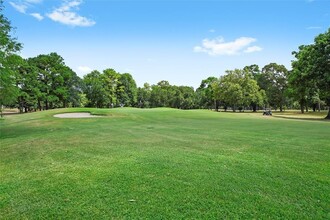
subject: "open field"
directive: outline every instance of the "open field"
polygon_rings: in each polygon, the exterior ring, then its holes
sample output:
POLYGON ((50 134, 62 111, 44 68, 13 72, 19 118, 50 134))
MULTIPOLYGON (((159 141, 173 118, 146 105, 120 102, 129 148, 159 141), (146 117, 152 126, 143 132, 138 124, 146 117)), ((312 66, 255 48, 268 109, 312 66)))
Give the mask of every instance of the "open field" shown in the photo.
POLYGON ((123 109, 62 109, 19 115, 11 115, 0 121, 0 219, 35 218, 52 219, 90 219, 95 218, 132 219, 199 219, 245 218, 330 219, 330 125, 329 121, 309 120, 291 120, 274 117, 266 117, 253 113, 219 113, 205 110, 146 109, 121 108, 123 109), (53 118, 54 114, 68 112, 89 112, 108 116, 104 117, 74 119, 53 118))

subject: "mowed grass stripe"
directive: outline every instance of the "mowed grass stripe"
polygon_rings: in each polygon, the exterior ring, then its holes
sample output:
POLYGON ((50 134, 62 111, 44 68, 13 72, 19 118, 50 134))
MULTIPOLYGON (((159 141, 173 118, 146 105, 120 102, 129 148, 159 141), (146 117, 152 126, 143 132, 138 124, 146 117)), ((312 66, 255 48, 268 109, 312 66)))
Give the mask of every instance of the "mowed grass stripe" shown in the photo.
POLYGON ((263 117, 258 114, 246 114, 220 113, 203 110, 184 111, 171 109, 143 109, 124 108, 111 110, 105 109, 65 109, 11 116, 1 121, 0 202, 1 218, 62 218, 169 219, 191 218, 198 219, 240 218, 307 218, 320 219, 329 217, 330 171, 329 143, 330 123, 320 121, 308 121, 263 117), (64 112, 89 112, 106 115, 108 117, 84 119, 58 119, 51 115, 64 112))

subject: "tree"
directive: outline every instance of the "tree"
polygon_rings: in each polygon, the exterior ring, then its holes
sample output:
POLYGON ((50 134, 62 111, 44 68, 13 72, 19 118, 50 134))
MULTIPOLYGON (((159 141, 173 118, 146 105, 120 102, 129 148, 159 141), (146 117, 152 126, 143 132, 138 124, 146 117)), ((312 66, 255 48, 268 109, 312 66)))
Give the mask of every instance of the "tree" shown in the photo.
POLYGON ((150 106, 151 91, 151 87, 148 83, 144 83, 143 87, 141 88, 139 87, 137 92, 137 96, 138 106, 141 108, 149 108, 150 106))
POLYGON ((109 108, 119 104, 120 102, 117 98, 118 93, 119 93, 124 90, 123 89, 119 84, 120 84, 119 80, 120 78, 120 74, 118 73, 113 69, 107 69, 103 71, 102 79, 106 94, 108 102, 109 100, 108 106, 109 108))
POLYGON ((215 77, 208 77, 207 79, 203 80, 202 81, 199 87, 196 91, 196 95, 198 106, 200 106, 202 108, 213 108, 217 110, 218 110, 219 106, 219 100, 217 100, 217 96, 214 94, 215 90, 213 89, 215 89, 213 85, 214 83, 218 83, 218 79, 215 77))
POLYGON ((16 101, 18 94, 18 89, 15 84, 15 73, 12 68, 12 64, 10 57, 12 56, 22 48, 21 44, 17 42, 17 40, 10 35, 12 28, 9 20, 4 16, 2 12, 4 7, 2 0, 0 0, 0 74, 0 111, 2 114, 2 105, 8 105, 12 104, 16 101))
POLYGON ((246 72, 250 73, 256 81, 261 72, 259 66, 256 64, 252 64, 254 65, 246 66, 242 69, 246 72))
POLYGON ((280 111, 282 111, 286 100, 285 90, 287 89, 287 81, 286 76, 287 78, 288 71, 285 67, 285 66, 274 63, 271 63, 263 67, 262 72, 259 77, 259 84, 261 88, 261 89, 265 90, 267 98, 269 105, 275 108, 280 108, 280 111))
POLYGON ((84 82, 84 92, 86 95, 87 100, 88 98, 88 107, 96 107, 101 108, 105 106, 110 102, 108 93, 107 92, 104 86, 103 78, 101 73, 95 70, 90 73, 84 76, 83 80, 84 82))
POLYGON ((292 52, 295 56, 296 60, 292 62, 293 72, 291 81, 294 89, 298 90, 303 88, 300 83, 299 85, 299 80, 301 80, 313 82, 309 84, 308 83, 307 88, 312 89, 317 89, 321 99, 325 100, 326 103, 329 109, 326 119, 330 119, 330 61, 329 63, 330 55, 330 28, 324 33, 319 35, 314 39, 314 43, 310 45, 304 45, 300 46, 298 52, 292 52))
MULTIPOLYGON (((307 76, 307 74, 305 74, 307 62, 308 61, 304 58, 308 57, 306 55, 302 56, 303 53, 299 54, 292 53, 298 58, 297 60, 292 62, 292 67, 293 67, 292 71, 288 72, 288 80, 289 86, 288 91, 288 95, 292 97, 299 102, 301 113, 304 113, 305 109, 307 105, 308 94, 312 84, 314 84, 307 76)), ((308 49, 304 48, 306 46, 300 46, 299 48, 303 51, 308 51, 308 49)))
POLYGON ((119 78, 119 82, 118 87, 121 88, 118 92, 117 94, 118 98, 118 101, 126 106, 135 106, 137 103, 137 88, 136 83, 132 76, 128 73, 123 73, 125 74, 121 74, 119 78))
MULTIPOLYGON (((36 57, 29 59, 29 63, 36 68, 39 88, 40 93, 38 96, 38 106, 40 110, 44 107, 47 111, 50 108, 63 107, 67 107, 70 99, 71 99, 70 95, 74 95, 73 93, 79 93, 80 90, 79 85, 76 85, 77 81, 77 76, 75 72, 65 65, 64 60, 61 56, 56 53, 51 53, 47 55, 40 55, 36 57)), ((74 96, 79 97, 78 94, 74 96)))
POLYGON ((234 71, 230 70, 226 71, 226 75, 221 77, 218 84, 214 84, 214 88, 215 94, 220 100, 224 102, 224 104, 232 107, 233 111, 236 111, 237 107, 241 107, 243 108, 254 104, 258 105, 262 105, 264 98, 264 92, 259 87, 257 83, 253 78, 252 74, 251 74, 245 70, 235 69, 234 71))
POLYGON ((170 88, 171 86, 168 81, 163 80, 163 81, 158 82, 157 85, 152 85, 151 97, 150 98, 151 103, 151 107, 169 107, 170 105, 170 88))

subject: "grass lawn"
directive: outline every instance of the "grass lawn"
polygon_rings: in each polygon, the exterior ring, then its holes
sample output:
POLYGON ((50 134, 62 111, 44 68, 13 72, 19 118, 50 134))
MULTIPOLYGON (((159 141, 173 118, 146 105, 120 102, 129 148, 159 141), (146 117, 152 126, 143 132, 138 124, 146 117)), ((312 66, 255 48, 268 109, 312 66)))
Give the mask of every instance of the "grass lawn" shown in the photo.
POLYGON ((275 117, 264 117, 260 114, 244 113, 220 113, 203 110, 146 109, 121 108, 112 110, 106 109, 62 109, 19 115, 11 115, 0 121, 0 219, 106 219, 223 219, 251 218, 274 219, 330 219, 330 123, 326 121, 310 120, 292 120, 275 117), (52 117, 55 113, 83 111, 108 115, 104 117, 76 119, 61 119, 52 117))

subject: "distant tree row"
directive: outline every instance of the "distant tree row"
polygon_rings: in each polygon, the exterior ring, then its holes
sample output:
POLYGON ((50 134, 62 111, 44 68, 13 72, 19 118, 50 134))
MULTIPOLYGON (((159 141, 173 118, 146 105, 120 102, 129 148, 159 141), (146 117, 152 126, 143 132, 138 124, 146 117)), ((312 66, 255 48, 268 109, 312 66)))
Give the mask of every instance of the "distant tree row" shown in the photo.
MULTIPOLYGON (((247 66, 242 69, 228 70, 221 78, 210 77, 202 81, 200 85, 196 90, 188 86, 175 86, 164 80, 154 85, 145 84, 139 89, 130 73, 119 73, 112 69, 107 69, 101 72, 95 70, 81 78, 65 64, 64 59, 56 53, 52 53, 31 58, 24 59, 17 54, 23 46, 10 36, 12 28, 8 19, 2 13, 4 1, 0 0, 0 106, 17 107, 21 112, 25 112, 58 108, 87 106, 88 107, 109 108, 123 106, 130 106, 143 108, 168 107, 183 109, 216 109, 223 108, 226 112, 228 108, 234 111, 249 109, 256 111, 267 107, 282 110, 286 108, 300 108, 302 114, 310 108, 315 111, 330 105, 330 29, 325 33, 316 37, 313 44, 300 46, 298 51, 293 53, 296 59, 292 63, 292 70, 288 70, 282 65, 271 63, 261 69, 255 64, 247 66)), ((327 118, 330 118, 330 109, 327 118)))

